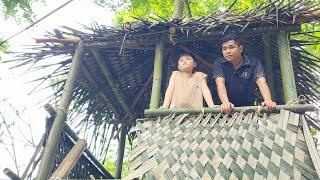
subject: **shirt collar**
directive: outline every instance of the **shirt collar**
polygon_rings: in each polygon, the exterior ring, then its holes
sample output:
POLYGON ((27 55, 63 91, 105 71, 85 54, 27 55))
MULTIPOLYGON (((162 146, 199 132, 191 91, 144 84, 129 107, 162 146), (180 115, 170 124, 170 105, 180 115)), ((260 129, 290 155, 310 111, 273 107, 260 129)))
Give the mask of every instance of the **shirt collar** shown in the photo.
POLYGON ((242 62, 241 66, 245 66, 246 65, 250 66, 251 64, 247 55, 245 54, 243 54, 242 58, 243 62, 242 62))

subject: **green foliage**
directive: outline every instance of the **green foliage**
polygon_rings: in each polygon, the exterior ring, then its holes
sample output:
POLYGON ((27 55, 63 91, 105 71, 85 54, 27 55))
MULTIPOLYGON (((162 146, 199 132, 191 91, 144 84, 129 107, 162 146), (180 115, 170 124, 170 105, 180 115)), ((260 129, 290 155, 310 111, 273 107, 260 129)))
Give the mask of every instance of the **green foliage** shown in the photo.
MULTIPOLYGON (((108 171, 109 172, 114 176, 115 176, 116 168, 116 156, 117 158, 116 152, 117 146, 111 146, 108 151, 108 155, 109 154, 104 161, 104 166, 108 171)), ((125 148, 124 157, 124 159, 122 169, 122 177, 124 177, 128 175, 129 171, 129 157, 131 150, 131 146, 129 141, 127 137, 125 148)))
MULTIPOLYGON (((44 2, 44 0, 0 0, 0 10, 1 18, 6 20, 10 18, 13 18, 16 22, 27 21, 31 22, 34 20, 35 16, 35 15, 32 9, 32 4, 35 2, 40 2, 38 1, 44 2)), ((4 44, 0 44, 0 52, 4 52, 7 51, 9 47, 7 43, 2 43, 4 44)), ((0 42, 2 42, 4 40, 0 38, 0 42)))
POLYGON ((114 158, 115 157, 113 157, 109 155, 110 156, 105 157, 107 158, 103 160, 105 161, 103 165, 104 165, 104 166, 107 170, 107 171, 111 173, 112 176, 114 176, 116 171, 116 162, 114 158))
MULTIPOLYGON (((118 26, 124 23, 132 21, 136 18, 141 18, 148 19, 158 17, 169 19, 171 18, 174 10, 174 0, 120 0, 114 2, 110 1, 100 0, 95 0, 96 3, 104 7, 107 7, 117 12, 114 20, 114 24, 118 26)), ((208 0, 190 0, 189 2, 193 18, 195 18, 207 15, 217 11, 229 8, 234 2, 233 0, 220 0, 216 1, 208 0)), ((238 0, 234 6, 238 11, 242 11, 250 9, 268 1, 266 0, 238 0)))
MULTIPOLYGON (((306 56, 314 56, 320 58, 320 38, 319 40, 320 34, 320 22, 311 22, 313 23, 308 23, 302 24, 301 29, 304 33, 297 35, 293 35, 291 38, 293 39, 305 41, 310 43, 310 45, 308 45, 304 46, 305 50, 310 54, 306 54, 306 56)), ((320 64, 320 61, 316 62, 314 63, 320 64)), ((315 87, 316 89, 317 85, 314 85, 315 87)))
MULTIPOLYGON (((0 52, 4 52, 7 51, 9 46, 8 47, 8 43, 4 43, 0 45, 0 52)), ((0 38, 0 42, 1 42, 4 40, 0 38)), ((0 60, 1 62, 1 58, 0 60)))
POLYGON ((320 55, 320 43, 319 45, 320 39, 319 41, 320 33, 320 22, 313 22, 315 23, 311 23, 303 24, 302 27, 302 31, 305 32, 309 32, 307 33, 311 36, 300 36, 299 38, 304 40, 314 42, 318 42, 317 45, 314 45, 308 46, 305 48, 309 51, 307 52, 313 52, 313 54, 315 54, 320 55))
POLYGON ((13 18, 17 21, 26 20, 31 22, 35 17, 34 13, 32 9, 32 5, 34 2, 38 2, 40 1, 44 2, 44 0, 1 0, 0 3, 0 7, 2 7, 1 13, 2 13, 5 19, 12 18, 13 18))

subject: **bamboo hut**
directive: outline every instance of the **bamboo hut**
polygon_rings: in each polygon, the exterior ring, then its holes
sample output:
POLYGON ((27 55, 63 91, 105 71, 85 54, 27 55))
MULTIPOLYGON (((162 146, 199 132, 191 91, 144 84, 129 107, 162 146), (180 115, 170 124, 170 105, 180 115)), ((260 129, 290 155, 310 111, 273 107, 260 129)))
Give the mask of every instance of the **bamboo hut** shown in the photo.
MULTIPOLYGON (((95 24, 82 31, 68 27, 64 27, 51 33, 44 39, 37 39, 38 45, 30 46, 37 51, 17 54, 18 59, 16 67, 29 65, 31 71, 50 67, 53 71, 35 80, 40 86, 42 82, 52 78, 56 79, 52 85, 57 91, 47 99, 55 105, 58 101, 57 112, 47 142, 38 173, 40 179, 49 177, 51 171, 47 171, 54 162, 54 151, 61 140, 65 121, 72 126, 74 130, 88 135, 89 149, 103 157, 107 151, 112 137, 121 124, 116 177, 120 179, 126 133, 130 135, 129 140, 134 139, 131 157, 130 173, 126 178, 169 179, 201 178, 250 179, 260 178, 280 179, 278 178, 318 179, 320 174, 320 160, 309 127, 319 129, 318 120, 310 117, 305 111, 315 111, 320 99, 319 92, 320 58, 307 51, 306 46, 319 44, 319 37, 314 37, 311 32, 305 31, 305 23, 315 23, 320 16, 320 5, 315 2, 296 2, 287 4, 279 1, 261 5, 254 9, 239 13, 231 8, 223 12, 214 12, 208 16, 190 20, 154 18, 150 20, 138 19, 134 22, 124 24, 121 28, 111 27, 95 24), (239 32, 245 39, 245 53, 259 58, 265 66, 268 84, 271 90, 273 98, 279 105, 276 111, 268 114, 258 106, 235 108, 235 112, 228 114, 220 114, 218 108, 167 110, 157 109, 162 101, 171 71, 175 69, 175 62, 178 54, 183 51, 193 54, 198 59, 198 70, 206 73, 210 77, 214 60, 222 54, 218 42, 220 36, 230 32, 239 32), (41 63, 53 57, 60 57, 49 65, 41 63), (297 98, 303 94, 305 98, 297 98)), ((261 96, 257 93, 255 97, 257 106, 261 101, 261 96)), ((209 79, 208 83, 211 88, 213 81, 209 79)))

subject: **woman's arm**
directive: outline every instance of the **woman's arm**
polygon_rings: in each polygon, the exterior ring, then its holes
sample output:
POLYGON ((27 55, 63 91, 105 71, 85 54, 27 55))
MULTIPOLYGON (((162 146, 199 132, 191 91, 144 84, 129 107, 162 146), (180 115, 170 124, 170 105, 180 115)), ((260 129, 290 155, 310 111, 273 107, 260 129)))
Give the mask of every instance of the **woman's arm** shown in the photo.
POLYGON ((202 84, 202 90, 203 96, 209 108, 210 107, 214 107, 213 98, 212 100, 212 95, 207 85, 207 83, 206 79, 202 79, 201 86, 202 84))
POLYGON ((164 101, 162 107, 164 108, 168 108, 172 99, 173 94, 175 85, 174 76, 174 74, 172 74, 170 78, 168 87, 166 91, 164 101))

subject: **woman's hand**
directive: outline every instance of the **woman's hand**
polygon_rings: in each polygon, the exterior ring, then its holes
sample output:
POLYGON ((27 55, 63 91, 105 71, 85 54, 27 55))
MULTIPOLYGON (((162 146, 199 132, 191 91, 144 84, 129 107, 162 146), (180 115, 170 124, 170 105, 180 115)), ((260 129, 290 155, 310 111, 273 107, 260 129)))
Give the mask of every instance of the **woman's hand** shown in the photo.
POLYGON ((230 113, 234 107, 234 104, 230 103, 232 102, 228 102, 226 103, 222 103, 221 106, 221 112, 226 113, 230 113))

